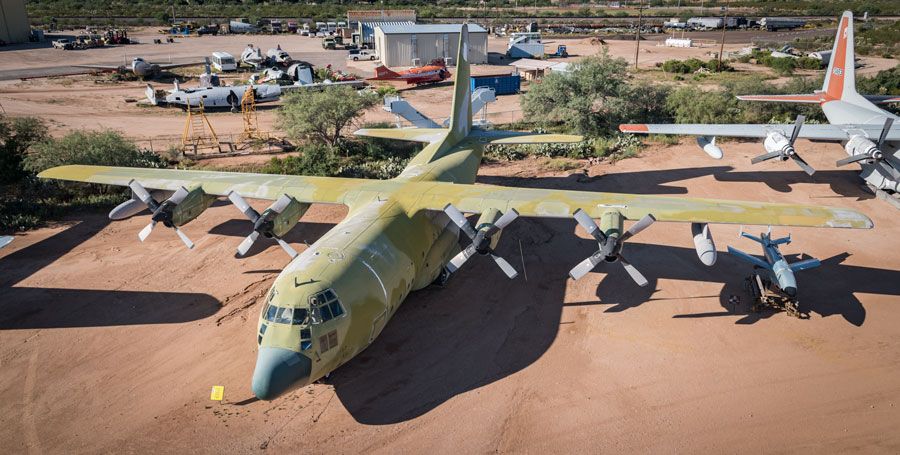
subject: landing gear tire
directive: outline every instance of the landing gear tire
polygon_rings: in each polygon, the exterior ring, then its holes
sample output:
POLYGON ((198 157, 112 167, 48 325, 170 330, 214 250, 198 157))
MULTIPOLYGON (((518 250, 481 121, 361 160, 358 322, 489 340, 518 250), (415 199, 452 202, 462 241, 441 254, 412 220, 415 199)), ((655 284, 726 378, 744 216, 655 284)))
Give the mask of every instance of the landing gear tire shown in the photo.
POLYGON ((432 285, 440 287, 444 287, 447 283, 452 275, 452 274, 446 267, 442 267, 440 272, 432 283, 432 285))

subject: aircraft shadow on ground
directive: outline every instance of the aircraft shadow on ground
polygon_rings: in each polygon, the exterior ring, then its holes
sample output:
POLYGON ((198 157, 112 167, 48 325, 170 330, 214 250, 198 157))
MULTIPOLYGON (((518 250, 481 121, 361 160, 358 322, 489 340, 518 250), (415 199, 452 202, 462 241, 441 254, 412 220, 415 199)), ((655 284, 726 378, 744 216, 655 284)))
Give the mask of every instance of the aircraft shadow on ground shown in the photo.
MULTIPOLYGON (((833 192, 840 196, 856 198, 857 201, 875 198, 874 194, 868 192, 863 189, 864 182, 859 178, 858 170, 817 170, 813 177, 800 170, 772 171, 773 170, 716 173, 715 177, 717 181, 728 182, 761 182, 773 190, 783 193, 788 193, 793 191, 792 185, 808 183, 828 184, 833 192)), ((784 165, 793 165, 788 163, 784 165)))
POLYGON ((566 189, 584 191, 623 192, 638 194, 670 195, 687 194, 687 188, 683 186, 669 185, 669 183, 714 175, 718 176, 728 173, 734 169, 730 165, 698 168, 685 168, 666 170, 656 170, 629 172, 618 172, 590 177, 580 173, 572 174, 566 177, 516 177, 479 175, 477 181, 486 184, 537 188, 566 189))

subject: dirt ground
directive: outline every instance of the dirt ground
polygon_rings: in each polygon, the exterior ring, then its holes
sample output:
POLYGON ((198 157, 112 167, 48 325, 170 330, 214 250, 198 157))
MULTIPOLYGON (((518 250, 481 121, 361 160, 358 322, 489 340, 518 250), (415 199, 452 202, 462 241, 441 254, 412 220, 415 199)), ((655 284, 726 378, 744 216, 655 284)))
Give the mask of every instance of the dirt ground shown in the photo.
MULTIPOLYGON (((875 220, 874 230, 776 229, 775 234, 793 234, 795 241, 782 249, 787 255, 809 254, 822 260, 822 267, 799 273, 801 303, 812 316, 804 321, 779 313, 751 314, 741 284, 751 267, 723 253, 727 244, 758 254, 756 244, 737 238, 738 226, 713 225, 720 260, 713 268, 699 264, 687 225, 656 224, 630 242, 624 251, 651 281, 647 288, 638 288, 617 264, 602 266, 578 283, 566 278, 567 270, 596 248, 572 220, 520 220, 509 227, 498 251, 525 273, 510 282, 488 261, 474 259, 445 287, 414 292, 372 347, 334 373, 328 383, 311 385, 272 402, 253 401, 249 383, 255 359, 256 320, 262 295, 289 258, 274 244, 260 240, 247 258, 235 259, 233 250, 251 226, 233 206, 219 203, 184 229, 198 246, 188 251, 171 231, 158 228, 143 245, 136 237, 147 215, 112 224, 101 214, 75 216, 60 225, 19 235, 0 255, 0 442, 11 452, 309 453, 664 452, 900 452, 900 266, 896 211, 862 191, 854 171, 834 168, 841 149, 799 141, 799 148, 818 171, 813 179, 783 162, 750 167, 749 158, 762 150, 757 143, 725 143, 726 159, 714 162, 692 144, 649 147, 641 157, 564 173, 543 172, 540 160, 484 166, 480 183, 823 204, 858 209, 875 220), (225 386, 224 403, 208 400, 212 385, 225 386)), ((287 239, 298 249, 315 240, 346 214, 343 209, 315 206, 287 239)))

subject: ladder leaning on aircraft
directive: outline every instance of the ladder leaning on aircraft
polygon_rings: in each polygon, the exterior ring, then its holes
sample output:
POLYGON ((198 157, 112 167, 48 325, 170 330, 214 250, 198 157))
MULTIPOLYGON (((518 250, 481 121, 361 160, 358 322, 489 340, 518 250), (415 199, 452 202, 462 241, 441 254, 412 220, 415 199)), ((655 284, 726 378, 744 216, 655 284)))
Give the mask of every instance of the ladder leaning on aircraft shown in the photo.
POLYGON ((151 208, 151 223, 140 232, 143 241, 158 223, 174 229, 188 247, 194 245, 180 228, 201 214, 217 198, 226 196, 253 222, 250 234, 241 242, 238 253, 244 255, 260 235, 273 238, 293 257, 267 292, 256 333, 259 349, 251 386, 257 398, 270 400, 324 377, 368 347, 380 333, 410 292, 444 280, 476 255, 491 258, 511 279, 518 273, 495 249, 503 230, 520 217, 573 219, 594 238, 598 249, 568 273, 577 280, 601 263, 620 262, 637 284, 648 285, 648 281, 623 255, 625 242, 657 221, 690 223, 699 258, 708 265, 715 261, 715 250, 707 223, 729 223, 753 225, 787 225, 832 228, 872 228, 871 220, 855 210, 829 207, 616 193, 474 185, 486 144, 526 144, 581 141, 579 136, 484 130, 473 128, 467 26, 462 25, 449 128, 361 129, 356 135, 426 143, 422 151, 412 158, 398 177, 388 180, 91 166, 65 166, 45 170, 39 177, 132 187, 135 196, 114 209, 109 216, 116 220, 151 208), (313 203, 348 205, 347 217, 299 254, 283 242, 283 237, 313 203), (243 198, 274 200, 270 207, 259 214, 243 198), (460 231, 470 240, 464 249, 459 246, 460 231), (480 214, 477 223, 469 223, 465 214, 480 214), (625 221, 637 221, 625 230, 625 221))
POLYGON ((894 197, 900 193, 900 130, 892 127, 900 117, 878 108, 876 104, 900 102, 900 96, 860 95, 856 90, 853 15, 847 10, 841 17, 822 90, 811 94, 738 96, 739 100, 819 104, 830 124, 804 125, 804 117, 799 115, 794 124, 621 124, 620 130, 627 133, 693 135, 702 149, 714 158, 722 158, 722 150, 715 142, 715 136, 758 138, 764 139, 765 153, 751 159, 753 164, 777 158, 782 161, 793 160, 806 174, 813 175, 815 170, 801 158, 794 146, 796 138, 806 138, 811 140, 840 142, 849 156, 836 162, 838 167, 857 162, 862 168, 860 175, 875 192, 884 192, 900 207, 900 200, 894 197))

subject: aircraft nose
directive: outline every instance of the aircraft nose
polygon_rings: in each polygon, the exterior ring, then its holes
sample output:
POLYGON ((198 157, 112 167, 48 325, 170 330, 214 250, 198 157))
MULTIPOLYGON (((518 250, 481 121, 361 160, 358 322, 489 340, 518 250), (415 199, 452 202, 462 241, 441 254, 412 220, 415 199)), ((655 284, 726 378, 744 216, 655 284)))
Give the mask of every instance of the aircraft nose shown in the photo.
POLYGON ((311 363, 310 359, 299 353, 284 348, 266 347, 260 347, 252 380, 252 390, 256 397, 262 400, 272 400, 283 394, 294 385, 300 382, 304 382, 309 378, 311 371, 311 363))

